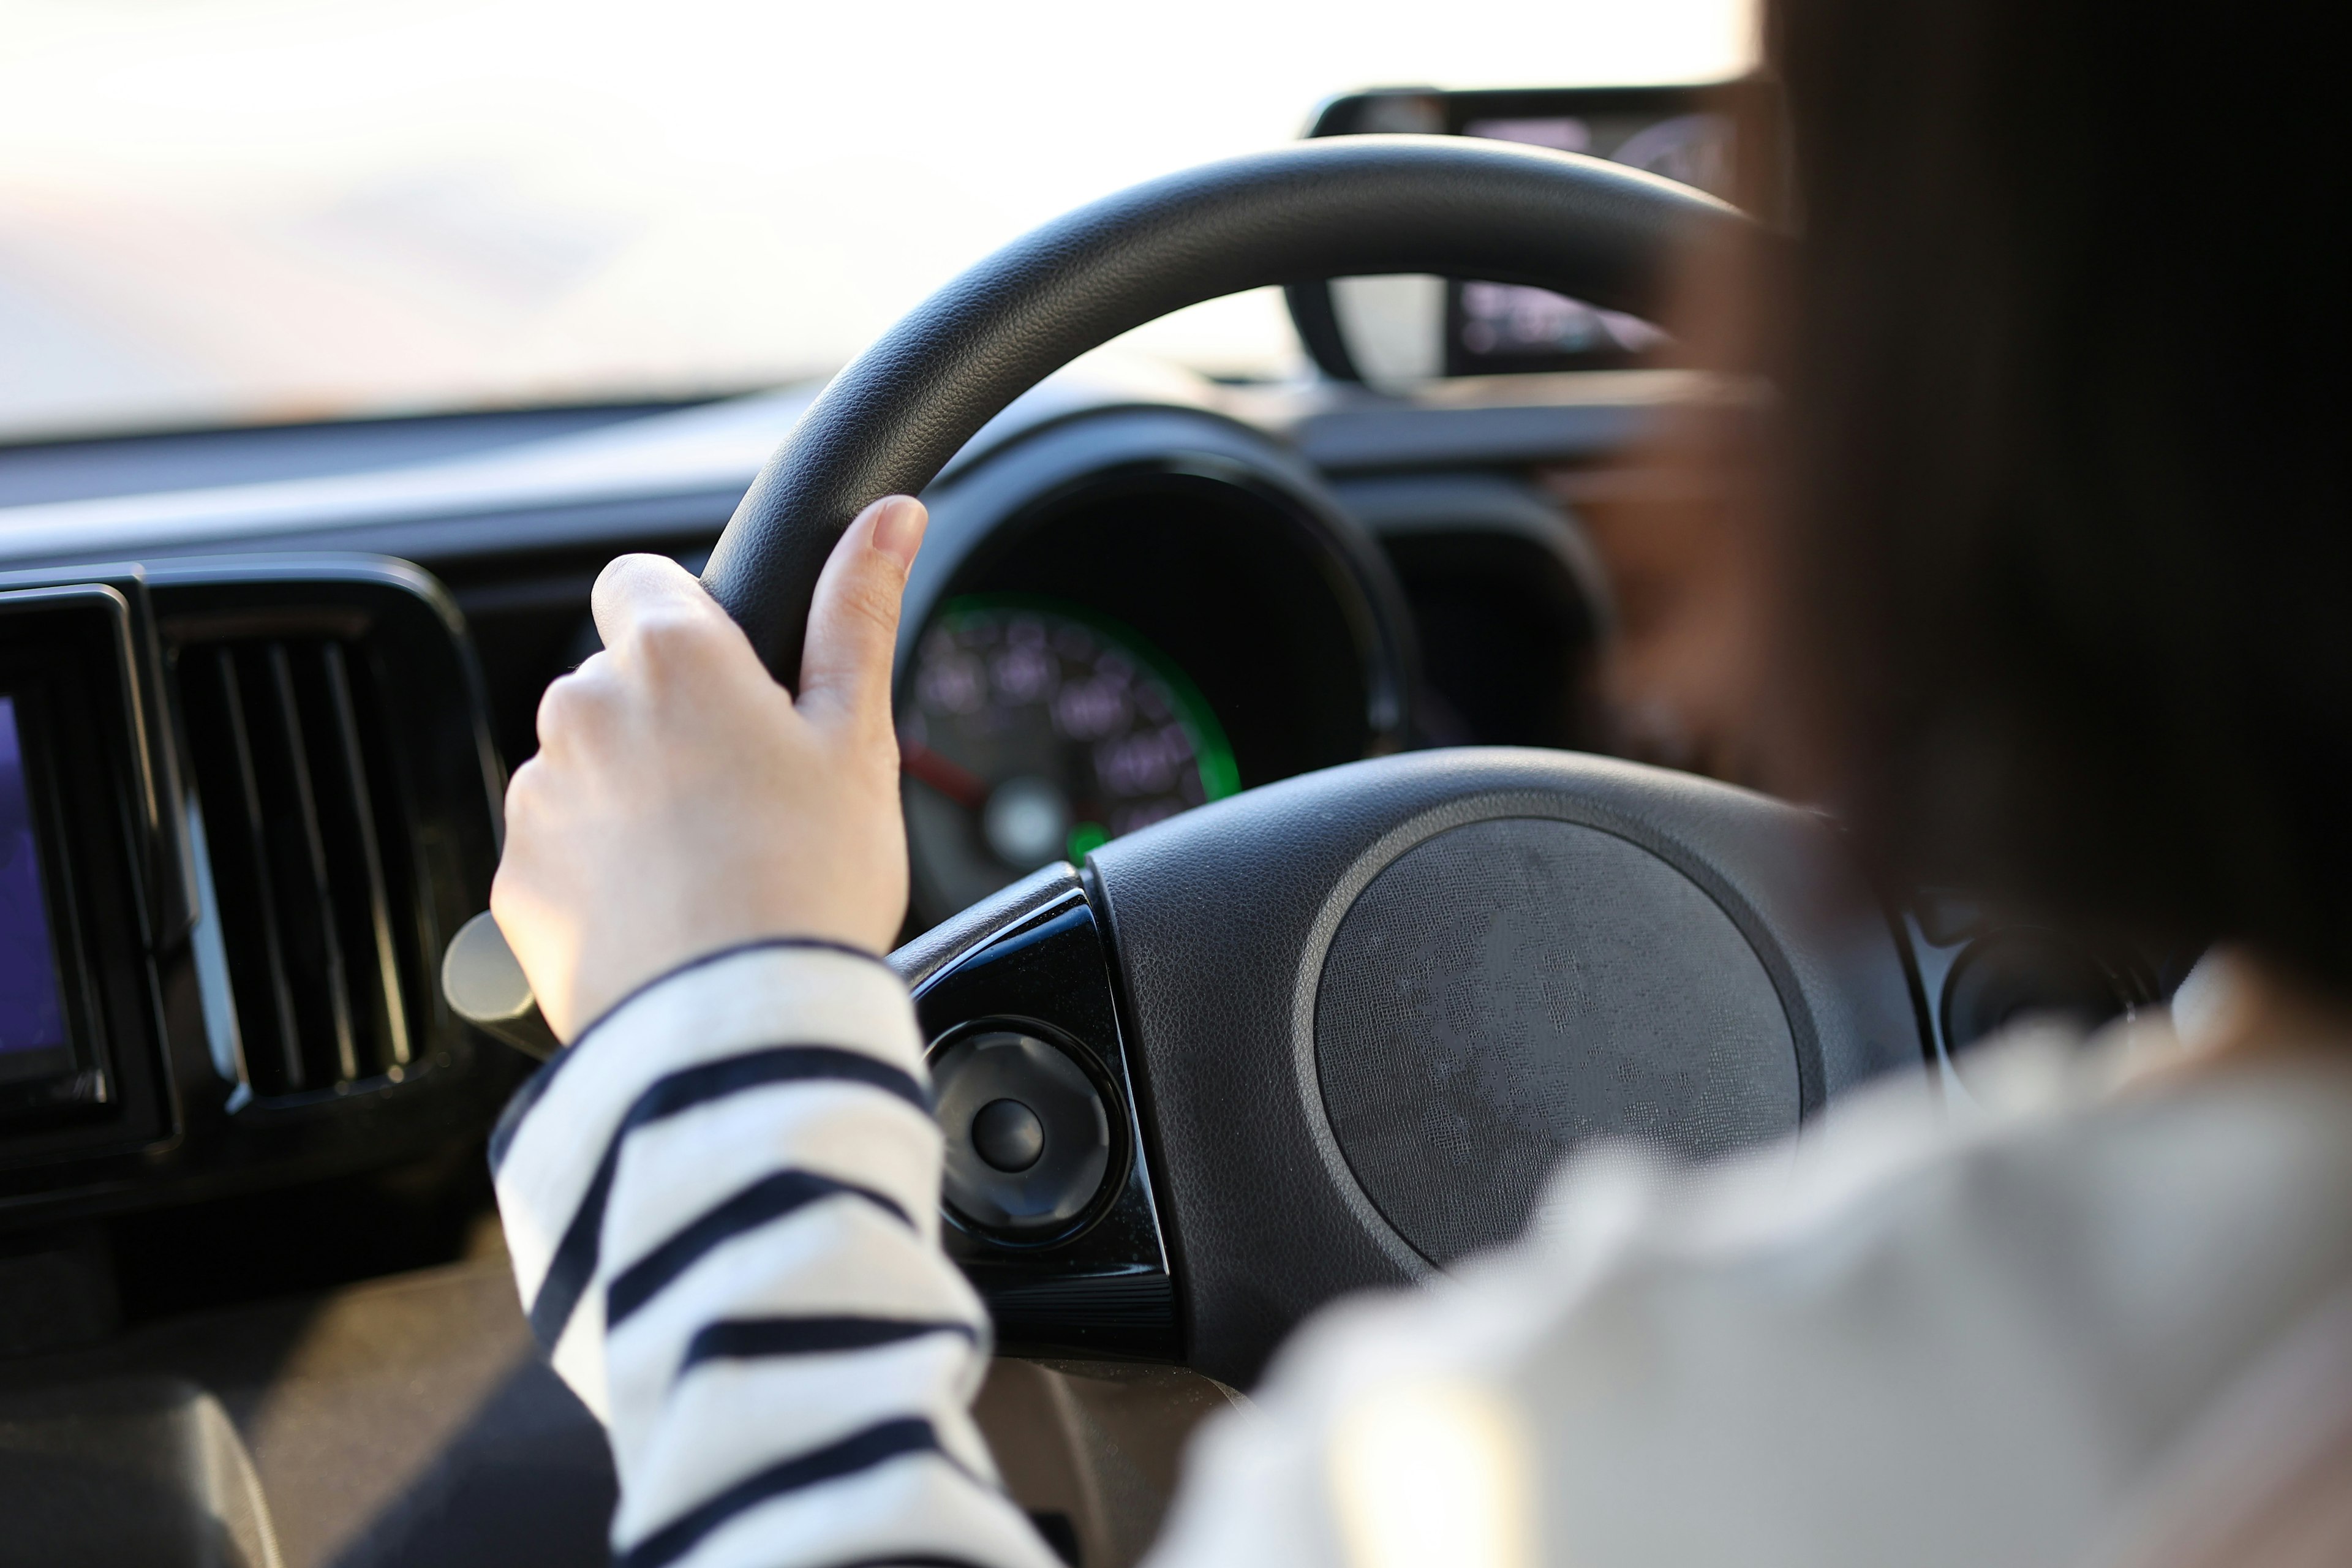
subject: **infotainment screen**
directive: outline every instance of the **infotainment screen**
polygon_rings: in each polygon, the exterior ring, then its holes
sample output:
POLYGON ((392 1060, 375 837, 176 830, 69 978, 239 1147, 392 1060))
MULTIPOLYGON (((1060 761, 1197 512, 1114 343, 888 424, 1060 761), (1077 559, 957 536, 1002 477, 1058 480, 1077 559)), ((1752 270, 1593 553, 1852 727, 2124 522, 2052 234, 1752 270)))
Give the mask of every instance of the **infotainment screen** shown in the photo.
MULTIPOLYGON (((1517 142, 1615 162, 1742 203, 1769 222, 1784 222, 1777 93, 1768 81, 1752 79, 1710 84, 1508 89, 1378 89, 1327 100, 1307 133, 1311 137, 1382 133, 1444 134, 1517 142)), ((1326 375, 1403 384, 1439 376, 1600 370, 1636 365, 1666 340, 1652 321, 1536 288, 1470 279, 1421 277, 1290 285, 1286 290, 1302 344, 1326 375)))
MULTIPOLYGON (((1447 374, 1574 367, 1634 357, 1663 341, 1663 334, 1647 321, 1538 289, 1474 281, 1454 283, 1449 289, 1446 355, 1447 374)), ((1732 195, 1733 123, 1727 116, 1712 112, 1648 113, 1620 112, 1469 119, 1459 133, 1594 155, 1670 178, 1720 196, 1732 195)))
POLYGON ((25 1068, 42 1069, 71 1046, 67 1019, 15 697, 0 693, 0 1079, 17 1078, 25 1068))

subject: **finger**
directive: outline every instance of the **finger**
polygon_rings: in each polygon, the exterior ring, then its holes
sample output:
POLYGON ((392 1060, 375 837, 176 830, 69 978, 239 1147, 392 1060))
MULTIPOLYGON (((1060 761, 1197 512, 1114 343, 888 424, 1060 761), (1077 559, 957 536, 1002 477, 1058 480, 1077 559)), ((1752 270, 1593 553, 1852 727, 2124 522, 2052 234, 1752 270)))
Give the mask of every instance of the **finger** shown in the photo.
MULTIPOLYGON (((518 822, 529 822, 543 805, 544 784, 549 770, 549 763, 542 754, 528 759, 509 775, 503 803, 503 813, 511 843, 518 822)), ((506 870, 506 861, 502 858, 500 871, 506 870)))
POLYGON ((535 724, 541 754, 551 758, 568 757, 585 742, 591 743, 614 725, 621 689, 613 677, 610 655, 601 652, 579 668, 554 680, 543 691, 537 710, 535 724))
POLYGON ((623 651, 632 648, 641 630, 650 624, 706 619, 733 624, 696 577, 665 555, 632 554, 616 557, 601 572, 592 591, 592 613, 605 650, 623 651))
POLYGON ((889 724, 889 683, 904 586, 928 521, 925 508, 911 497, 895 496, 873 503, 853 522, 833 551, 816 587, 802 659, 799 706, 807 716, 829 725, 877 725, 887 734, 889 724))

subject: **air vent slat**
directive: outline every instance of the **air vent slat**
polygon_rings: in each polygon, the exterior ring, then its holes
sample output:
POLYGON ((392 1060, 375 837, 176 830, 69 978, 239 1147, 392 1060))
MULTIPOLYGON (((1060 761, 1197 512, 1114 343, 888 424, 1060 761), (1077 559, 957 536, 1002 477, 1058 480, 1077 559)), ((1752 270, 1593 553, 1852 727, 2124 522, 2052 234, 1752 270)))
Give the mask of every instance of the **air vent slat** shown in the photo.
POLYGON ((268 645, 260 672, 275 702, 284 802, 273 820, 278 835, 272 863, 280 872, 283 908, 290 915, 289 945, 299 967, 290 976, 307 1041, 323 1037, 331 1044, 331 1071, 321 1075, 329 1081, 356 1079, 359 1070, 352 1026, 349 984, 310 762, 310 744, 288 649, 282 642, 268 645))
POLYGON ((193 771, 205 820, 212 874, 247 1081, 263 1100, 328 1092, 404 1068, 412 1059, 407 993, 415 984, 393 918, 398 879, 384 838, 381 806, 389 783, 372 776, 384 752, 365 732, 374 709, 354 690, 353 660, 333 638, 257 638, 189 649, 179 666, 193 771))
POLYGON ((240 1029, 248 1055, 247 1072, 267 1081, 273 1069, 288 1087, 299 1087, 302 1078, 299 1032, 290 989, 280 914, 263 847, 268 837, 267 821, 237 663, 232 649, 219 648, 207 660, 218 703, 219 742, 226 755, 199 770, 199 788, 207 800, 219 799, 224 842, 240 843, 245 853, 216 857, 215 871, 224 907, 250 910, 248 939, 232 948, 231 979, 245 1005, 240 1010, 240 1029))
POLYGON ((376 828, 377 806, 369 783, 355 701, 342 647, 330 642, 324 648, 323 668, 329 687, 341 763, 352 810, 353 837, 366 877, 368 931, 377 972, 375 987, 383 1004, 382 1029, 394 1064, 407 1065, 412 1051, 383 850, 376 828))

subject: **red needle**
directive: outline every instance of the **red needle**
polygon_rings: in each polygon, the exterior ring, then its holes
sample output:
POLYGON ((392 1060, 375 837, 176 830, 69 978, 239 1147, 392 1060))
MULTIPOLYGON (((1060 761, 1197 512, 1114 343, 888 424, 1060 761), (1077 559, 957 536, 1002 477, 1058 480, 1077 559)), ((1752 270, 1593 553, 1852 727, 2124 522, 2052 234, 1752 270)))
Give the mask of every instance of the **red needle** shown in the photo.
POLYGON ((985 781, 965 768, 925 746, 902 735, 900 741, 902 769, 907 775, 940 793, 972 813, 983 810, 991 792, 985 781))

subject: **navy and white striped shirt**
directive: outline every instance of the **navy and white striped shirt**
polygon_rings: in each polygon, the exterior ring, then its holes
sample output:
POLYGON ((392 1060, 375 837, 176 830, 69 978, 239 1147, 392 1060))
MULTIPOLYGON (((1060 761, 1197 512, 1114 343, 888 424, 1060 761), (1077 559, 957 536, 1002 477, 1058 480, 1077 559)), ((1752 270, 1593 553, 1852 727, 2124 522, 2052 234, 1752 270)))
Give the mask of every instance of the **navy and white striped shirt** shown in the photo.
POLYGON ((903 984, 874 957, 810 944, 776 942, 709 958, 623 1001, 539 1075, 504 1120, 492 1152, 509 1247, 530 1322, 559 1372, 609 1427, 623 1494, 613 1539, 625 1568, 783 1563, 965 1563, 1050 1567, 1055 1558, 997 1486, 992 1460, 969 1413, 991 1346, 985 1310, 938 1244, 940 1141, 929 1114, 919 1040, 903 984))

